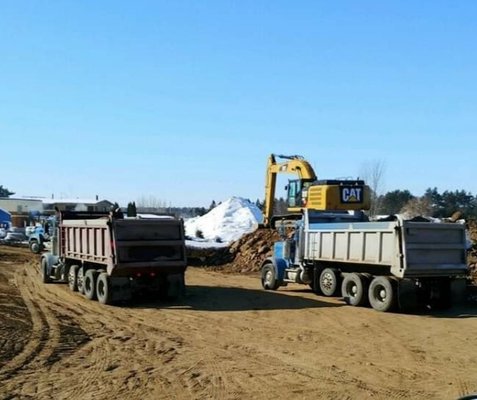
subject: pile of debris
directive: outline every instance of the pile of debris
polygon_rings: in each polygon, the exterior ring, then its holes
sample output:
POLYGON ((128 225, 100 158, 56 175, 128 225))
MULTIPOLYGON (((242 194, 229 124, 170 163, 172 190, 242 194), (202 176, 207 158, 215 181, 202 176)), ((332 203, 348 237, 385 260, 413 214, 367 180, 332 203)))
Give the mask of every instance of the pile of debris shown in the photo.
POLYGON ((268 256, 272 255, 273 243, 280 239, 276 230, 272 229, 258 229, 253 232, 245 235, 237 241, 233 242, 231 246, 223 249, 216 249, 208 254, 202 253, 202 260, 196 260, 196 264, 212 267, 215 269, 219 269, 224 272, 246 273, 259 271, 262 261, 268 256))
POLYGON ((477 220, 471 220, 468 222, 468 226, 470 238, 473 244, 472 248, 469 250, 468 257, 468 262, 470 271, 470 275, 474 285, 477 285, 477 220))

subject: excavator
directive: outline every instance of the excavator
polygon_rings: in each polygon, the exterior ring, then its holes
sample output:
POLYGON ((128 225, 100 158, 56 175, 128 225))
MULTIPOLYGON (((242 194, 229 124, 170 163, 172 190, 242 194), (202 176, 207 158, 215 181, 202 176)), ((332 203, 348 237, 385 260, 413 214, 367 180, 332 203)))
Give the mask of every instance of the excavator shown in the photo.
POLYGON ((267 161, 264 210, 264 227, 274 227, 277 220, 282 219, 289 220, 300 219, 302 209, 310 209, 318 211, 334 211, 343 212, 351 210, 368 210, 370 206, 370 190, 363 180, 319 180, 309 162, 299 155, 285 155, 271 154, 267 161), (287 215, 273 215, 277 175, 282 173, 298 175, 298 179, 289 180, 288 184, 285 188, 287 192, 287 215))

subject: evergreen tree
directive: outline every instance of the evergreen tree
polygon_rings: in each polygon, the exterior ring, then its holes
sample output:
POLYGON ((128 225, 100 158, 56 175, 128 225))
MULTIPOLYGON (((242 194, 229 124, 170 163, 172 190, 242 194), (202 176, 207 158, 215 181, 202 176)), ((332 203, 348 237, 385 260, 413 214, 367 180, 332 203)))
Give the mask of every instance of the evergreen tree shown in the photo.
POLYGON ((3 187, 3 185, 0 185, 0 197, 8 197, 16 193, 12 192, 6 188, 3 187))
POLYGON ((212 202, 209 207, 208 210, 209 211, 211 211, 213 209, 217 206, 215 200, 212 200, 212 202))
POLYGON ((409 201, 415 197, 407 190, 394 190, 383 195, 379 201, 380 207, 378 211, 379 214, 397 214, 409 201))
POLYGON ((442 197, 438 191, 436 187, 432 188, 428 188, 425 193, 424 196, 428 202, 431 208, 433 214, 439 214, 441 209, 442 209, 442 197))
POLYGON ((127 216, 130 217, 135 217, 137 216, 137 212, 135 202, 129 202, 127 206, 127 216))
POLYGON ((450 217, 455 211, 460 211, 468 218, 477 216, 477 198, 469 192, 462 190, 451 191, 447 190, 441 194, 436 188, 428 188, 425 193, 424 197, 428 200, 432 208, 432 216, 440 218, 445 217, 450 217))

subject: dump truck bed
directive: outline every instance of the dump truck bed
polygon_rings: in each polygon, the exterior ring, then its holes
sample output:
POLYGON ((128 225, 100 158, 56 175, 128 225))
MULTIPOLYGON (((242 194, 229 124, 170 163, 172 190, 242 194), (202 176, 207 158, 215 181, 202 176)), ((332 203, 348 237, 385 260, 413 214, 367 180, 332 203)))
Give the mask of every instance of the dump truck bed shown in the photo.
POLYGON ((184 272, 186 265, 186 260, 184 244, 184 233, 182 221, 173 218, 166 217, 158 219, 111 219, 107 218, 63 220, 60 225, 59 248, 59 256, 71 260, 77 260, 83 263, 91 263, 104 265, 109 275, 114 276, 128 276, 132 274, 150 273, 158 269, 162 272, 184 272))
POLYGON ((398 278, 411 277, 453 276, 465 274, 467 269, 466 260, 465 226, 458 224, 405 221, 399 218, 393 221, 377 222, 313 223, 306 217, 303 233, 305 236, 301 256, 304 260, 343 263, 364 264, 368 266, 382 266, 390 268, 390 273, 398 278))

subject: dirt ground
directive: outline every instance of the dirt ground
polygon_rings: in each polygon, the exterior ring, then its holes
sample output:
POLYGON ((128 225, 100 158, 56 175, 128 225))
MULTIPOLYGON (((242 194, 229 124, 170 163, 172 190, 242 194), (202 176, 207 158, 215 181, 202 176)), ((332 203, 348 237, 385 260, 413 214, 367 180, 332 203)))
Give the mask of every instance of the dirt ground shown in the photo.
POLYGON ((43 285, 39 280, 38 261, 25 249, 0 247, 0 399, 320 399, 452 399, 477 390, 477 311, 474 305, 441 313, 402 314, 382 313, 369 309, 345 306, 340 300, 316 296, 304 286, 293 285, 275 292, 263 292, 257 275, 228 274, 190 267, 187 272, 188 293, 182 301, 135 303, 120 307, 102 306, 68 290, 67 285, 43 285))

